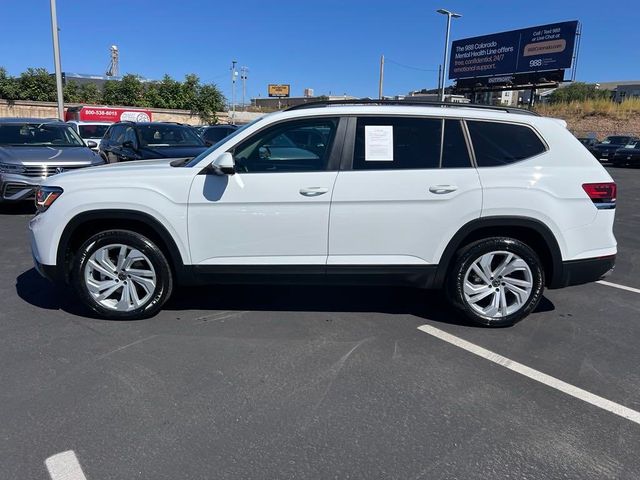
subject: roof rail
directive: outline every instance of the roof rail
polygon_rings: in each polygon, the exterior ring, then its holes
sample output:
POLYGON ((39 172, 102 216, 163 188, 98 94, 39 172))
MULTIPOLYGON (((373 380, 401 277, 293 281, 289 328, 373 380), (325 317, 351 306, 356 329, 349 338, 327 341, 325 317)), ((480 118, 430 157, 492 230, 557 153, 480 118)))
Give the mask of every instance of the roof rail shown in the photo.
POLYGON ((432 107, 434 106, 452 108, 470 108, 501 111, 509 113, 521 114, 539 116, 539 114, 530 110, 513 107, 473 104, 471 103, 462 103, 431 101, 393 100, 389 100, 371 99, 367 98, 365 99, 343 100, 324 100, 305 103, 287 108, 283 111, 290 111, 336 105, 385 105, 408 106, 423 106, 432 107))

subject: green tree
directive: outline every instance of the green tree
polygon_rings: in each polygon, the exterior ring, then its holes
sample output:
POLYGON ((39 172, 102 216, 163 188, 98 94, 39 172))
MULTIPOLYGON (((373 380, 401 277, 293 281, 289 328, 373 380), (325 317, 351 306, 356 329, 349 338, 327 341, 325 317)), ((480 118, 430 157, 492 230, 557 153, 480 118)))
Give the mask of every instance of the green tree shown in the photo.
POLYGON ((611 92, 608 90, 601 90, 597 88, 596 84, 589 84, 582 82, 574 82, 569 85, 557 89, 550 95, 549 99, 551 103, 566 103, 574 101, 581 101, 599 99, 611 99, 611 92))
POLYGON ((181 83, 175 80, 168 75, 165 75, 161 81, 148 84, 145 95, 149 105, 157 108, 178 109, 182 108, 184 102, 183 97, 182 87, 181 83))
POLYGON ((105 82, 103 89, 103 99, 106 104, 113 105, 136 106, 148 106, 145 100, 144 90, 144 86, 140 79, 137 75, 127 74, 119 81, 112 80, 105 82))
POLYGON ((211 124, 217 123, 217 117, 216 112, 223 110, 226 100, 215 84, 206 84, 199 87, 196 97, 190 108, 191 112, 198 115, 203 122, 211 124))
POLYGON ((92 83, 85 83, 80 86, 80 101, 87 104, 94 105, 102 103, 102 95, 100 91, 96 85, 92 83))
POLYGON ((0 98, 8 100, 14 100, 18 98, 18 91, 19 91, 17 79, 9 75, 4 67, 0 67, 0 98))
POLYGON ((18 96, 19 100, 47 101, 51 102, 56 101, 57 96, 56 89, 56 82, 54 77, 48 73, 47 69, 41 68, 28 68, 27 71, 22 73, 18 80, 18 96))
POLYGON ((65 102, 73 103, 77 103, 81 102, 80 87, 75 81, 71 80, 71 81, 66 82, 63 88, 63 96, 65 102))

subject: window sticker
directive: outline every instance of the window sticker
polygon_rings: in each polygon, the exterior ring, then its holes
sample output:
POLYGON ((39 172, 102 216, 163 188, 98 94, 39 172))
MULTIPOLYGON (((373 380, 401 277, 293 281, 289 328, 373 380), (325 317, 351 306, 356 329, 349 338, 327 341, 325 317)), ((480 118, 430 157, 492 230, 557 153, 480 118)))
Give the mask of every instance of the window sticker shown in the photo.
POLYGON ((393 126, 385 126, 365 125, 365 161, 394 161, 393 150, 393 126))

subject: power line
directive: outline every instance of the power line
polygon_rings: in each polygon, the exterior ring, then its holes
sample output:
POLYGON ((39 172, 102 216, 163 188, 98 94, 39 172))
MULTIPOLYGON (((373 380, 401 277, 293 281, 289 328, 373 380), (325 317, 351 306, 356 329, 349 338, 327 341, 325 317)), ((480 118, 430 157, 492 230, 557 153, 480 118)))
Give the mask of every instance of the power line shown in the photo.
POLYGON ((428 72, 436 72, 439 70, 437 69, 426 69, 418 67, 408 65, 395 61, 391 59, 385 58, 385 62, 391 63, 404 68, 421 71, 428 72))

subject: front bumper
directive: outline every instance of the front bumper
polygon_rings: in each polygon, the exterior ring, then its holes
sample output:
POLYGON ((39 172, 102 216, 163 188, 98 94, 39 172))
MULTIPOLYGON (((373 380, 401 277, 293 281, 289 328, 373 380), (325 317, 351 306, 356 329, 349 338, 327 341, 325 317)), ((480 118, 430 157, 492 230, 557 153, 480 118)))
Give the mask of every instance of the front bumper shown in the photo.
POLYGON ((29 237, 33 262, 35 268, 41 276, 55 283, 65 280, 63 275, 61 273, 61 269, 56 265, 49 265, 42 263, 42 254, 38 246, 38 244, 34 230, 37 229, 38 224, 41 219, 39 215, 36 215, 29 223, 29 237))
POLYGON ((574 285, 578 285, 596 281, 608 275, 614 270, 616 255, 610 255, 608 256, 568 261, 562 262, 561 272, 557 277, 553 284, 549 285, 549 288, 561 288, 574 285))
POLYGON ((16 174, 0 173, 0 201, 16 201, 29 200, 34 198, 36 188, 47 178, 45 177, 32 177, 16 174))

